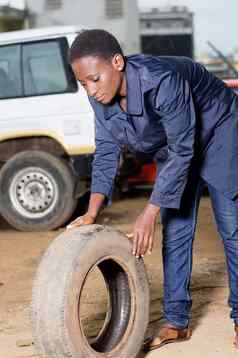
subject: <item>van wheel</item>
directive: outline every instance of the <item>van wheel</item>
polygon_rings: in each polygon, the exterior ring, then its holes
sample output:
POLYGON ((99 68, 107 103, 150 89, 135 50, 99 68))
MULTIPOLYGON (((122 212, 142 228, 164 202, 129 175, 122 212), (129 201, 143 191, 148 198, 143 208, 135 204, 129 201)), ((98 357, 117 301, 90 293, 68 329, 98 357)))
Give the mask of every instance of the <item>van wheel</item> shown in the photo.
POLYGON ((69 166, 62 160, 50 154, 40 151, 25 151, 17 154, 7 161, 0 171, 0 211, 3 217, 14 227, 19 230, 26 231, 37 231, 54 229, 65 223, 73 213, 77 203, 74 197, 74 178, 69 166))
MULTIPOLYGON (((45 253, 39 266, 33 286, 32 311, 33 335, 37 350, 42 358, 63 358, 67 357, 78 358, 115 358, 132 358, 136 356, 142 345, 149 318, 149 287, 145 267, 142 259, 137 259, 132 254, 132 244, 122 233, 107 226, 95 225, 80 227, 66 231, 54 240, 45 253), (99 269, 105 281, 105 286, 108 291, 108 302, 106 318, 99 333, 91 339, 85 334, 80 313, 81 307, 85 302, 82 298, 82 293, 90 273, 95 267, 99 269)), ((92 281, 86 302, 90 306, 85 319, 89 320, 93 313, 93 324, 97 324, 100 311, 97 318, 91 304, 102 292, 96 288, 96 281, 92 281)))

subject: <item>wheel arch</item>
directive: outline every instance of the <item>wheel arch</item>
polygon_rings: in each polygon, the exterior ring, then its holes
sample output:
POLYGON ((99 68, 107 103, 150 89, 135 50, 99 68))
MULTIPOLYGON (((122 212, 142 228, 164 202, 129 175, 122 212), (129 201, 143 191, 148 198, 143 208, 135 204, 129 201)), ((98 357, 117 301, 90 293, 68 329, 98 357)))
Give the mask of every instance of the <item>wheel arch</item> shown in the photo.
POLYGON ((5 162, 17 153, 22 151, 35 150, 45 151, 58 157, 66 156, 67 158, 69 155, 66 149, 59 140, 52 136, 48 135, 36 135, 26 136, 28 135, 22 136, 23 135, 5 139, 0 141, 0 161, 5 162))

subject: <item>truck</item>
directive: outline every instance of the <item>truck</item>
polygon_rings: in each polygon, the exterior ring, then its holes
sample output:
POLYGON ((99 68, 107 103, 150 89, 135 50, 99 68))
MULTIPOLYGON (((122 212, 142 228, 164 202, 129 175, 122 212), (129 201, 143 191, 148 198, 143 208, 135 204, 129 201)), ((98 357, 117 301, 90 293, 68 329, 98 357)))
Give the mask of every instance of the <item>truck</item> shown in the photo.
POLYGON ((194 57, 194 35, 193 14, 187 7, 181 6, 165 6, 167 7, 147 8, 140 12, 140 31, 142 52, 146 54, 165 56, 184 56, 192 58, 194 57))

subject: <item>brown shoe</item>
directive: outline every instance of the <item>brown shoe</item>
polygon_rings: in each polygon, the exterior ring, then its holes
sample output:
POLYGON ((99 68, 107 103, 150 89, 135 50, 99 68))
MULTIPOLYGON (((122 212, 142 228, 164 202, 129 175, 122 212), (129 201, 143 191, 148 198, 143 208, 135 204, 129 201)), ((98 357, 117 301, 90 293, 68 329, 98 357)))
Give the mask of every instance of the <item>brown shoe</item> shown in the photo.
POLYGON ((236 332, 234 343, 235 346, 238 350, 238 325, 235 325, 235 334, 236 332))
POLYGON ((158 333, 155 337, 151 337, 146 340, 143 347, 145 352, 146 351, 150 351, 161 347, 166 344, 177 342, 185 341, 189 339, 191 336, 191 331, 189 328, 181 329, 176 328, 171 325, 167 324, 163 326, 162 326, 158 333))

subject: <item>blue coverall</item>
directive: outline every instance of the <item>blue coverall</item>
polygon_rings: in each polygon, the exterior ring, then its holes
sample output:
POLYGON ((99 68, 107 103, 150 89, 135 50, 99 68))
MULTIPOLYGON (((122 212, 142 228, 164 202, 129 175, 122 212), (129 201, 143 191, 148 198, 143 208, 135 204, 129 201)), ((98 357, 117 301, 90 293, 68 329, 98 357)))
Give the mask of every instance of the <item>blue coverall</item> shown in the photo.
POLYGON ((151 154, 158 164, 157 176, 150 199, 151 204, 160 206, 163 229, 164 298, 164 317, 171 323, 179 328, 187 327, 192 303, 189 290, 192 262, 192 247, 197 215, 197 211, 203 183, 208 186, 219 233, 223 239, 227 261, 230 291, 229 300, 232 318, 238 325, 238 97, 219 79, 209 72, 201 65, 187 58, 181 57, 156 57, 144 55, 126 56, 127 112, 123 111, 118 102, 104 105, 89 97, 96 116, 96 149, 93 166, 91 193, 103 193, 110 201, 121 151, 125 149, 130 151, 151 154))

